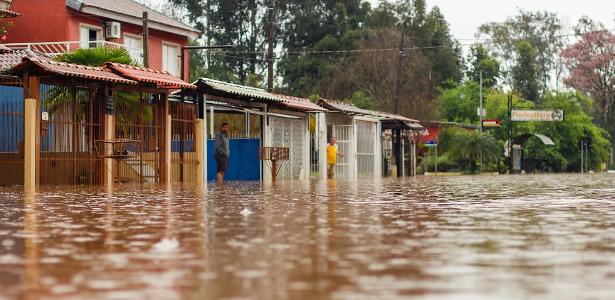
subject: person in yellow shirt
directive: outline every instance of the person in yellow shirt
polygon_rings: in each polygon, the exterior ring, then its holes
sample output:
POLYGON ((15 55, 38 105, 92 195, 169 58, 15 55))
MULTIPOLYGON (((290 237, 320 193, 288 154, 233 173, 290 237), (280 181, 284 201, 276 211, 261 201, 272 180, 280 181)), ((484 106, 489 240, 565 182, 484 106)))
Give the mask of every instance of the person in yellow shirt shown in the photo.
POLYGON ((336 144, 336 139, 333 137, 331 137, 326 149, 327 157, 327 174, 329 179, 333 179, 335 170, 335 165, 337 162, 337 157, 339 156, 343 157, 344 155, 343 154, 338 152, 338 148, 336 144))

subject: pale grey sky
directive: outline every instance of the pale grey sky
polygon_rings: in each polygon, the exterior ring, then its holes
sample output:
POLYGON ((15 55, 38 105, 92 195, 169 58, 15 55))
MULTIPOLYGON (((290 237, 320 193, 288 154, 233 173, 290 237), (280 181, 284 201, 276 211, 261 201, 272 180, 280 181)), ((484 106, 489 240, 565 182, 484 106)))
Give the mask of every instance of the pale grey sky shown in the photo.
MULTIPOLYGON (((458 39, 473 39, 479 25, 492 21, 500 22, 517 13, 518 7, 527 10, 545 10, 557 13, 567 27, 564 33, 571 33, 573 27, 581 16, 586 15, 595 20, 602 22, 610 29, 615 29, 615 0, 426 0, 429 7, 439 6, 450 26, 453 36, 458 39)), ((168 0, 149 0, 150 2, 160 4, 168 0)), ((368 0, 375 6, 381 1, 378 0, 368 0)))
POLYGON ((574 30, 572 28, 577 22, 580 17, 586 15, 595 20, 604 23, 607 28, 611 29, 615 29, 615 1, 611 0, 491 0, 426 0, 430 7, 437 5, 441 10, 450 24, 452 33, 456 39, 462 39, 473 38, 477 31, 478 26, 491 21, 500 22, 505 21, 508 16, 516 15, 518 8, 531 11, 540 10, 544 10, 557 13, 560 17, 567 28, 565 33, 570 33, 574 30))

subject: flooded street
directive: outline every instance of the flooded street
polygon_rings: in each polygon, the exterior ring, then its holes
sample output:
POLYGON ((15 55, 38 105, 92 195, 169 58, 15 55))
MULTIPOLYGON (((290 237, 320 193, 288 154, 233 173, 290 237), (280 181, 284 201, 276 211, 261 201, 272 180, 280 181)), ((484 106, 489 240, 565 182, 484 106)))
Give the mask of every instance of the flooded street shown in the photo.
POLYGON ((250 184, 229 183, 224 187, 209 186, 205 189, 176 186, 172 188, 121 186, 110 194, 101 188, 63 188, 45 187, 38 195, 25 195, 18 189, 0 188, 0 299, 368 299, 420 298, 425 299, 613 299, 615 292, 615 175, 571 175, 472 177, 420 177, 416 179, 348 182, 280 183, 272 187, 250 184))

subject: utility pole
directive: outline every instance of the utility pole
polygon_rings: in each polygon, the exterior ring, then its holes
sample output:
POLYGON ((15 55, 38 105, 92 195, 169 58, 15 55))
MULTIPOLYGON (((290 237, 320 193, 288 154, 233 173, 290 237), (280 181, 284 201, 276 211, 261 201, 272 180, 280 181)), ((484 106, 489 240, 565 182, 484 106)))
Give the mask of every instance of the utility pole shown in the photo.
MULTIPOLYGON (((482 71, 480 71, 479 76, 479 122, 480 120, 479 127, 479 131, 482 135, 483 131, 483 75, 482 71)), ((480 153, 480 171, 482 174, 483 160, 482 149, 479 149, 480 153)))
POLYGON ((404 49, 404 42, 405 36, 402 28, 401 34, 399 52, 399 56, 397 74, 396 87, 394 99, 393 104, 393 111, 395 114, 399 114, 399 107, 400 87, 403 67, 404 49))
MULTIPOLYGON (((207 0, 206 3, 206 46, 211 46, 211 37, 210 18, 210 4, 209 0, 207 0)), ((206 55, 206 68, 210 68, 210 56, 209 51, 206 55)))
POLYGON ((274 9, 273 0, 268 0, 268 27, 267 31, 268 47, 268 56, 267 60, 268 64, 268 79, 267 81, 268 91, 271 92, 273 91, 273 69, 274 65, 273 58, 273 35, 274 9))
POLYGON ((479 79, 480 83, 479 92, 479 110, 480 130, 479 130, 481 134, 483 131, 483 80, 482 71, 478 74, 480 74, 479 79))
POLYGON ((143 43, 143 66, 146 68, 150 67, 149 66, 149 62, 148 57, 149 59, 148 50, 148 40, 149 36, 148 27, 148 13, 147 11, 143 11, 142 15, 143 29, 142 35, 143 43))
POLYGON ((508 97, 508 139, 509 145, 508 143, 509 157, 509 175, 512 175, 514 171, 513 168, 513 132, 512 111, 512 105, 513 107, 512 98, 512 92, 508 97))
MULTIPOLYGON (((397 74, 396 87, 394 99, 393 104, 393 110, 395 114, 399 114, 400 109, 399 107, 400 89, 403 66, 404 48, 404 41, 405 37, 403 27, 400 31, 400 40, 399 57, 397 74)), ((396 127, 395 132, 395 151, 397 171, 397 177, 403 177, 402 169, 403 171, 403 154, 401 150, 401 144, 402 140, 401 135, 401 129, 396 127)))
POLYGON ((581 174, 585 173, 584 172, 583 165, 583 158, 586 156, 582 154, 585 149, 584 143, 585 143, 582 139, 581 141, 581 174))

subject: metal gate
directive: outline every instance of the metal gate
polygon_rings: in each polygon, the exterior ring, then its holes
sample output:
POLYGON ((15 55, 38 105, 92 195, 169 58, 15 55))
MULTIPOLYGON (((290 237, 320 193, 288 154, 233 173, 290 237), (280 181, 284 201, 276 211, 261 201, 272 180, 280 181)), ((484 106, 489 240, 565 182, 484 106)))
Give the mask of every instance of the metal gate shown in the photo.
POLYGON ((161 115, 160 104, 161 99, 160 95, 129 91, 116 91, 115 98, 116 103, 115 112, 115 136, 119 139, 127 139, 140 141, 140 149, 132 149, 132 158, 122 160, 118 171, 117 180, 124 182, 156 183, 160 182, 160 151, 163 146, 161 138, 162 134, 162 125, 165 117, 161 115))
POLYGON ((100 139, 102 132, 100 109, 95 108, 95 90, 53 85, 41 85, 41 105, 40 168, 40 184, 65 184, 69 185, 86 184, 92 185, 101 183, 101 174, 102 160, 96 156, 94 141, 100 139))
POLYGON ((196 114, 196 105, 191 102, 184 102, 174 101, 170 103, 171 125, 171 151, 171 182, 196 182, 197 170, 198 163, 194 146, 195 136, 196 114))
POLYGON ((335 178, 351 178, 353 169, 354 158, 352 154, 352 147, 354 131, 354 125, 332 125, 332 131, 333 137, 335 137, 338 149, 338 153, 342 154, 344 156, 338 156, 336 165, 335 166, 335 178))
POLYGON ((357 135, 357 177, 374 177, 375 155, 375 150, 376 142, 375 137, 376 123, 367 121, 356 121, 357 135))
POLYGON ((0 186, 13 185, 19 185, 23 184, 23 166, 24 114, 24 93, 21 87, 19 78, 7 77, 0 78, 0 186))
POLYGON ((272 146, 277 147, 290 147, 290 160, 283 164, 276 178, 289 180, 300 179, 306 167, 306 158, 305 154, 308 150, 306 146, 307 142, 307 137, 305 120, 287 119, 272 117, 271 127, 272 139, 272 146))

